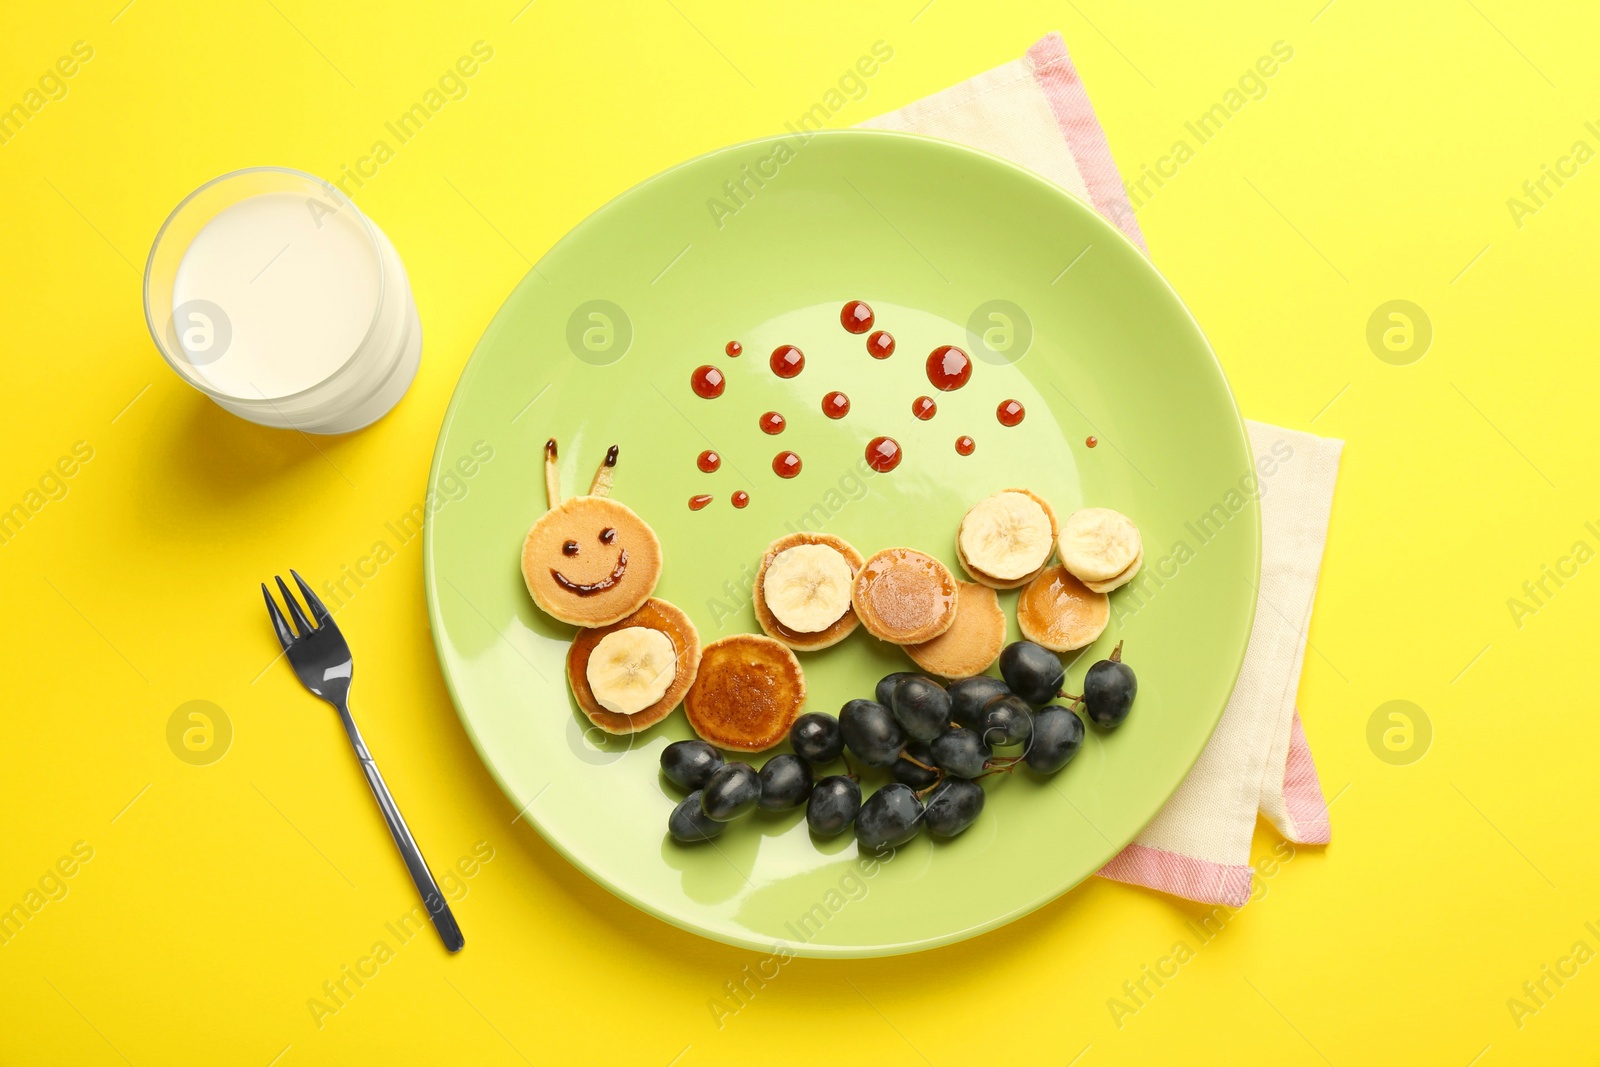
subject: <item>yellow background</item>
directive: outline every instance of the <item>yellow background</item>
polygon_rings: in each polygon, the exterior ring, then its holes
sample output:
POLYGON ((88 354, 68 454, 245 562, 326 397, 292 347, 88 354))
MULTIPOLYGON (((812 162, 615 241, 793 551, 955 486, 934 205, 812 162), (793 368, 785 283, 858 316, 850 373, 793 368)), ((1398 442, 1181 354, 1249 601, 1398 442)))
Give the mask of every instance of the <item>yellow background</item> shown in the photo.
POLYGON ((0 952, 0 1060, 10 1063, 604 1062, 652 1065, 847 1059, 859 1063, 1051 1062, 1554 1063, 1592 1055, 1600 1034, 1600 963, 1589 962, 1519 1027, 1505 1003, 1600 925, 1594 655, 1600 564, 1588 564, 1518 626, 1505 603, 1582 538, 1597 548, 1595 269, 1600 163, 1590 163, 1518 227, 1505 203, 1600 120, 1593 5, 1470 0, 1114 4, 1106 0, 1007 5, 951 0, 785 5, 673 0, 334 5, 290 0, 10 5, 0 37, 0 104, 10 105, 80 39, 95 55, 0 153, 1 509, 19 501, 80 440, 94 455, 0 552, 8 688, 0 762, 0 906, 20 900, 80 840, 94 855, 0 952), (1106 1002, 1171 948, 1206 909, 1097 880, 1003 931, 924 955, 863 962, 795 961, 719 1027, 707 1003, 761 957, 702 940, 636 912, 578 874, 521 822, 474 755, 441 684, 425 619, 419 540, 405 545, 340 615, 363 663, 356 705, 370 744, 437 871, 487 841, 494 851, 455 906, 470 946, 447 959, 430 930, 409 942, 320 1030, 305 1004, 415 903, 332 713, 300 690, 276 654, 254 583, 291 565, 318 576, 355 562, 422 496, 433 439, 460 367, 503 297, 547 246, 617 192, 688 156, 774 131, 806 110, 879 38, 896 54, 833 122, 847 126, 1015 57, 1049 29, 1062 30, 1124 170, 1154 161, 1278 39, 1295 58, 1138 213, 1154 256, 1209 334, 1248 416, 1348 440, 1299 705, 1332 807, 1333 845, 1302 850, 1137 1013, 1114 1023, 1106 1002), (423 370, 399 409, 363 434, 317 441, 236 421, 185 386, 161 363, 141 319, 139 274, 152 236, 175 202, 210 176, 269 162, 335 177, 478 39, 495 57, 356 197, 404 256, 426 330, 423 370), (1365 344, 1368 315, 1396 297, 1424 307, 1436 336, 1420 362, 1391 367, 1365 344), (219 763, 187 766, 165 740, 173 709, 196 698, 224 708, 235 736, 219 763), (1422 760, 1395 767, 1367 746, 1368 717, 1390 699, 1422 707, 1435 735, 1422 760))

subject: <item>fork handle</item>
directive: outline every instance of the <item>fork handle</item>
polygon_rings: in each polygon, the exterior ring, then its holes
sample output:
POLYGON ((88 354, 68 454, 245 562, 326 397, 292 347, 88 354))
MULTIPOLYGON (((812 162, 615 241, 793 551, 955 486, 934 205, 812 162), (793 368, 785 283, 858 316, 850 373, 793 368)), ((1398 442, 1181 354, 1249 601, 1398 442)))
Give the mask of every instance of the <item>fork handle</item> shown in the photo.
POLYGON ((392 835, 433 923, 447 950, 453 954, 464 946, 464 937, 417 844, 375 763, 362 745, 357 749, 360 764, 392 835))

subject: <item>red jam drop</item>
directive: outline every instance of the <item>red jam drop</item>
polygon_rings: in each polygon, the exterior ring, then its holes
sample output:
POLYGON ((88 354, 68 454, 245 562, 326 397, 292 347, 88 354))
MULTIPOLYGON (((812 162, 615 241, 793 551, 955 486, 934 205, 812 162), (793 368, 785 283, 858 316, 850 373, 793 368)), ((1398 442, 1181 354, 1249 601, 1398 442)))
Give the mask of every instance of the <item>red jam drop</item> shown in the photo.
POLYGON ((1086 446, 1090 448, 1096 447, 1098 443, 1098 438, 1092 435, 1086 438, 1086 446))
POLYGON ((691 511, 700 511, 713 501, 712 495, 704 494, 692 496, 689 501, 689 507, 691 511))
POLYGON ((731 499, 732 506, 738 509, 743 509, 748 505, 750 497, 747 492, 741 490, 733 493, 731 499))
POLYGON ((903 454, 899 445, 894 439, 884 436, 874 437, 868 444, 865 453, 866 461, 873 470, 879 473, 886 473, 896 468, 899 464, 903 454))
POLYGON ((697 464, 699 470, 705 473, 712 473, 719 469, 721 462, 720 455, 712 450, 705 450, 698 455, 697 464))
POLYGON ((966 435, 962 435, 956 440, 955 449, 959 455, 965 456, 969 456, 975 451, 975 443, 973 438, 966 435))
POLYGON ((1021 423, 1025 416, 1025 409, 1021 403, 1013 399, 1008 399, 1000 403, 997 408, 997 419, 1004 426, 1013 427, 1021 423))
POLYGON ((961 388, 970 380, 972 369, 971 359, 964 351, 954 346, 946 346, 937 348, 931 352, 926 362, 927 377, 937 390, 947 392, 961 388))
POLYGON ((895 349, 895 340, 889 332, 879 330, 869 336, 867 343, 867 350, 872 357, 878 359, 885 359, 892 355, 895 349))
POLYGON ((913 402, 911 408, 914 417, 922 421, 930 420, 937 413, 937 403, 929 396, 919 396, 913 402))
POLYGON ((742 344, 737 341, 729 341, 725 347, 725 352, 727 356, 736 358, 742 354, 743 348, 742 344))
POLYGON ((840 314, 840 320, 843 327, 852 334, 861 334, 870 329, 874 321, 874 315, 869 305, 859 300, 853 300, 844 305, 840 314))
POLYGON ((822 401, 822 412, 831 419, 840 419, 846 416, 850 409, 850 400, 846 394, 836 390, 825 395, 822 401))
POLYGON ((769 435, 775 435, 784 431, 787 422, 783 415, 775 411, 769 411, 760 416, 759 425, 763 432, 769 435))
POLYGON ((804 368, 805 356, 801 350, 791 345, 783 345, 774 350, 768 362, 772 370, 779 378, 790 379, 796 377, 804 368))
POLYGON ((725 379, 722 373, 714 367, 709 365, 702 365, 694 371, 691 377, 691 385, 694 392, 700 397, 706 399, 712 399, 721 396, 725 388, 725 379))
POLYGON ((792 451, 786 451, 776 455, 772 462, 772 470, 779 476, 785 478, 793 478, 800 472, 802 464, 800 457, 792 451))

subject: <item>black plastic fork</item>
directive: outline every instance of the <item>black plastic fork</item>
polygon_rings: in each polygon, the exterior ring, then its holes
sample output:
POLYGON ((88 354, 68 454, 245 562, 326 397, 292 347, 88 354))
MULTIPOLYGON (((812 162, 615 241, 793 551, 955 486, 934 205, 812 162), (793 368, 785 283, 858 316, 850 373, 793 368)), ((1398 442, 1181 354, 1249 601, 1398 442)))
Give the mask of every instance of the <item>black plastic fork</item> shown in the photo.
POLYGON ((353 660, 347 643, 325 606, 296 571, 290 570, 316 622, 312 624, 281 577, 274 576, 294 624, 293 633, 265 584, 261 586, 275 632, 296 674, 306 688, 336 709, 386 822, 433 923, 448 951, 457 952, 464 946, 464 937, 420 850, 367 749, 349 709, 348 697, 352 679, 353 660))

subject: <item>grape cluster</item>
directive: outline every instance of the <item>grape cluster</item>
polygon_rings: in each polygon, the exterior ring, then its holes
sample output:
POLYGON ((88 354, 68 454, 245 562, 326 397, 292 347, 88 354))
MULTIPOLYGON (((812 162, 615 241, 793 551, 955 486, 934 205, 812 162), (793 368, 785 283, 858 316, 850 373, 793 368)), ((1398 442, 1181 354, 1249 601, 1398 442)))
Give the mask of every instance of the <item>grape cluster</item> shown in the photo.
POLYGON ((790 730, 791 753, 774 755, 758 770, 743 762, 725 761, 720 751, 702 740, 684 740, 668 745, 660 757, 664 777, 689 793, 668 817, 669 834, 682 843, 718 837, 727 823, 754 810, 787 811, 805 804, 808 827, 817 837, 832 837, 853 826, 859 846, 870 852, 894 847, 913 839, 924 825, 937 837, 955 837, 972 825, 984 809, 985 793, 978 780, 1025 766, 1039 775, 1052 775, 1067 765, 1082 747, 1086 727, 1074 708, 1079 703, 1095 726, 1110 730, 1126 719, 1137 689, 1134 673, 1121 659, 1121 645, 1087 672, 1081 698, 1063 694, 1064 670, 1056 654, 1030 641, 1008 644, 998 659, 1002 677, 976 676, 944 685, 916 673, 896 672, 878 681, 873 699, 848 700, 837 717, 815 712, 800 715, 790 730), (865 767, 886 770, 893 779, 865 798, 852 759, 865 767), (813 777, 836 762, 842 762, 845 772, 813 777), (1072 706, 1051 703, 1060 696, 1071 700, 1072 706))

